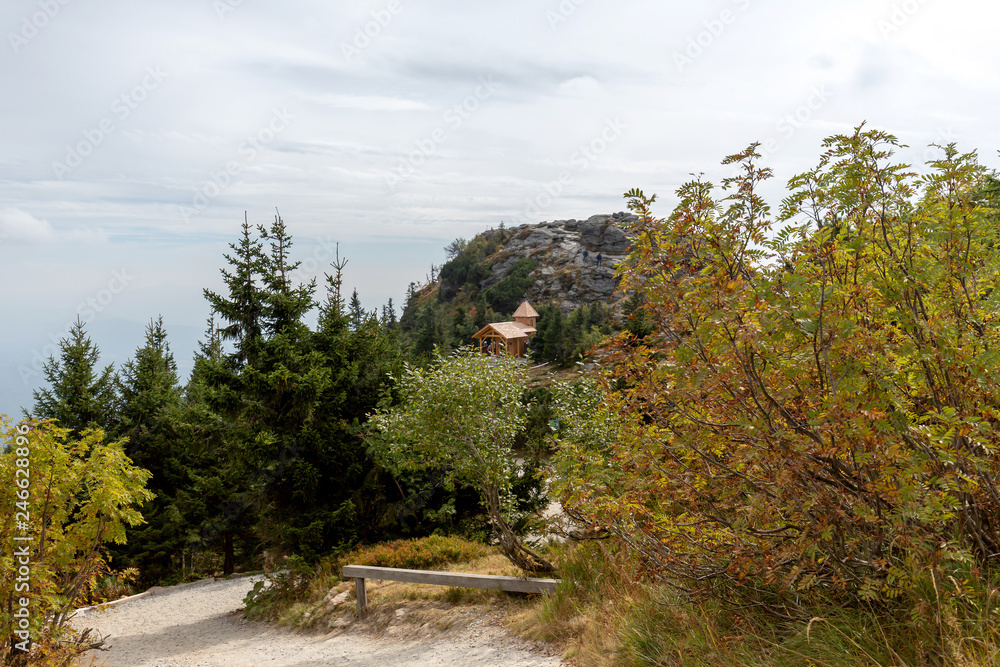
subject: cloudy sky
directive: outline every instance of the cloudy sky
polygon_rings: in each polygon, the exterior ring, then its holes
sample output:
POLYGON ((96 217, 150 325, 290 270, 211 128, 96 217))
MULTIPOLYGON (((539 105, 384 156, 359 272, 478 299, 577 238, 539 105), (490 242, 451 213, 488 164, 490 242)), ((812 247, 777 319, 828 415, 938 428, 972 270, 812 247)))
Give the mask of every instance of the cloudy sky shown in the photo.
POLYGON ((822 4, 776 0, 651 1, 511 0, 501 3, 399 0, 341 3, 312 0, 4 0, 0 8, 0 138, 0 280, 4 281, 0 327, 0 411, 16 415, 42 381, 41 362, 79 314, 109 363, 125 361, 141 343, 144 323, 162 313, 183 373, 208 316, 202 288, 219 289, 222 256, 244 217, 266 224, 278 209, 295 238, 305 277, 322 273, 336 244, 349 259, 345 278, 370 309, 395 300, 444 258, 443 245, 495 225, 578 217, 623 210, 622 192, 635 186, 660 195, 665 215, 676 187, 694 171, 717 181, 722 157, 760 140, 776 173, 773 202, 786 178, 815 164, 821 139, 866 121, 912 146, 901 157, 917 163, 935 155, 926 145, 954 141, 997 166, 1000 53, 995 34, 1000 5, 968 0, 836 0, 822 4))

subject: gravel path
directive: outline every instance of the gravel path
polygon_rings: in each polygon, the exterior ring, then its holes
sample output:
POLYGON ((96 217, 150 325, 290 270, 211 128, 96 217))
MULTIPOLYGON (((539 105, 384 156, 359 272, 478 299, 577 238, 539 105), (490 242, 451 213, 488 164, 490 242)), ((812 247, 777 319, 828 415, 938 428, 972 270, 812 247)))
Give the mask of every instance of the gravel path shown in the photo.
POLYGON ((207 582, 191 586, 164 590, 101 612, 89 611, 74 617, 71 623, 78 628, 90 627, 108 638, 112 650, 96 653, 99 665, 114 667, 190 666, 315 667, 331 665, 357 667, 381 667, 391 665, 464 665, 480 667, 505 666, 517 667, 562 665, 561 660, 532 651, 527 644, 484 622, 477 622, 457 635, 412 643, 357 634, 345 634, 329 637, 302 635, 264 624, 243 621, 238 614, 243 598, 258 578, 248 578, 207 582))

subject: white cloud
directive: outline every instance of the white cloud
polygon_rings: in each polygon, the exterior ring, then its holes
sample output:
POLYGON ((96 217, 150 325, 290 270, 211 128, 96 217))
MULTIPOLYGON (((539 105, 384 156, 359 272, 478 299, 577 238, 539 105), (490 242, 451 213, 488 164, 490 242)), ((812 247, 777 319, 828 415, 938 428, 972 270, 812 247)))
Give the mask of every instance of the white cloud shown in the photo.
POLYGON ((28 212, 15 208, 0 209, 0 240, 11 243, 26 244, 44 243, 52 241, 55 237, 54 230, 47 221, 36 218, 28 212))
POLYGON ((38 218, 26 211, 17 208, 9 207, 0 210, 0 243, 6 243, 22 245, 29 245, 59 243, 101 243, 107 241, 107 234, 101 229, 91 230, 81 228, 65 229, 55 229, 47 220, 38 218))

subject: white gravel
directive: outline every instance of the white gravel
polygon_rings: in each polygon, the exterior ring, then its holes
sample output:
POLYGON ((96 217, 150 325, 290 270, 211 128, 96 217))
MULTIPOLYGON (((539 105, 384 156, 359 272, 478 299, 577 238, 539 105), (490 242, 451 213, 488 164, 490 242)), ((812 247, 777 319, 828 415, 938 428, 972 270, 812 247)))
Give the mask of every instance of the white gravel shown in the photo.
POLYGON ((124 603, 105 611, 89 611, 74 617, 71 624, 79 628, 89 627, 109 638, 110 651, 95 652, 99 665, 114 667, 190 666, 315 667, 332 665, 356 667, 378 667, 390 665, 464 665, 480 667, 500 667, 556 666, 563 664, 558 657, 544 655, 530 649, 528 644, 487 623, 476 623, 460 633, 446 638, 405 643, 389 638, 378 638, 352 633, 326 637, 297 634, 265 624, 244 622, 237 613, 242 607, 242 600, 258 578, 247 578, 206 582, 190 586, 162 590, 153 595, 124 603))

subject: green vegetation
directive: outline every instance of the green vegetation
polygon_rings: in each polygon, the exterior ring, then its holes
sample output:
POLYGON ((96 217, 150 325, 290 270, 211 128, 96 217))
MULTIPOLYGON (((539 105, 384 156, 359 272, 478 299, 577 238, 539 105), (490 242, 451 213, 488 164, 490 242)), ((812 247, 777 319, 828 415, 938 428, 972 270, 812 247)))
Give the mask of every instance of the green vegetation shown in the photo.
MULTIPOLYGON (((603 304, 587 305, 567 316, 555 305, 542 303, 531 354, 552 366, 529 369, 460 349, 483 323, 507 317, 527 289, 532 260, 519 260, 489 289, 480 289, 511 232, 502 228, 448 246, 449 262, 419 291, 413 284, 398 322, 391 303, 379 315, 341 297, 344 261, 334 261, 319 303, 315 284, 292 285, 292 240, 279 217, 268 229, 245 226, 226 259, 224 291, 204 293, 214 312, 191 378, 181 386, 161 321, 151 321, 143 347, 118 372, 96 369, 97 351, 79 322, 46 368, 48 387, 36 393, 35 422, 32 469, 55 499, 31 527, 45 539, 42 603, 31 630, 42 646, 54 646, 65 610, 82 596, 112 595, 136 575, 142 584, 275 564, 279 570, 247 598, 249 616, 323 629, 349 589, 338 575, 345 562, 397 567, 511 569, 486 542, 523 570, 557 570, 563 581, 555 596, 516 602, 518 632, 562 646, 567 658, 584 665, 1000 665, 1000 434, 1000 224, 1000 181, 971 154, 946 145, 922 176, 895 160, 896 138, 863 128, 827 139, 817 167, 792 178, 776 215, 758 193, 772 172, 760 165, 756 143, 723 161, 738 170, 718 188, 700 177, 679 187, 675 211, 662 220, 652 215, 656 198, 634 189, 625 195, 637 216, 630 256, 617 268, 626 297, 618 323, 603 304), (562 503, 568 543, 536 545, 548 491, 562 503), (563 370, 596 345, 603 369, 579 375, 563 370), (317 307, 319 324, 308 328, 304 316, 317 307)), ((483 603, 482 595, 448 591, 435 598, 441 605, 483 603)), ((11 476, 19 455, 6 448, 0 462, 11 476)), ((0 585, 12 585, 13 561, 5 559, 0 585)), ((382 601, 424 594, 395 588, 382 601)), ((17 501, 10 486, 3 501, 12 515, 17 501)), ((9 589, 2 621, 14 621, 9 589)))
POLYGON ((440 276, 441 287, 437 297, 442 301, 451 301, 463 290, 470 294, 477 294, 480 282, 488 277, 491 271, 489 259, 509 241, 511 235, 509 231, 504 229, 492 229, 478 235, 471 241, 458 239, 446 248, 450 259, 441 267, 440 276))
POLYGON ((530 274, 536 267, 537 263, 533 258, 522 257, 517 259, 511 267, 508 273, 495 284, 484 291, 483 295, 493 311, 503 313, 512 313, 524 299, 526 290, 535 282, 530 274))
POLYGON ((391 471, 400 472, 435 468, 444 471, 446 484, 463 483, 476 489, 481 495, 502 551, 517 566, 529 572, 552 571, 552 565, 522 544, 510 526, 517 502, 511 490, 516 467, 512 445, 527 421, 527 409, 521 402, 527 379, 523 366, 511 359, 491 358, 470 349, 448 358, 438 355, 428 370, 407 366, 395 380, 394 388, 399 400, 393 405, 384 404, 372 417, 369 440, 378 459, 391 471))
POLYGON ((101 594, 108 578, 115 579, 107 559, 108 544, 125 542, 127 528, 143 522, 137 507, 153 496, 144 487, 150 473, 134 466, 123 451, 123 442, 108 440, 100 429, 86 429, 79 437, 49 421, 24 423, 16 427, 3 415, 0 419, 0 475, 5 482, 0 487, 0 503, 10 518, 0 526, 0 538, 7 547, 0 558, 0 626, 8 630, 0 652, 6 664, 15 664, 26 654, 16 648, 29 646, 29 637, 35 644, 34 655, 42 659, 65 660, 89 648, 89 640, 65 626, 69 614, 78 606, 104 601, 101 594))
POLYGON ((557 305, 543 305, 538 308, 539 317, 536 323, 537 332, 529 342, 532 358, 537 361, 546 361, 561 366, 568 366, 579 360, 592 348, 604 342, 614 332, 614 323, 610 307, 606 304, 596 303, 591 305, 583 304, 572 312, 568 319, 557 305))

